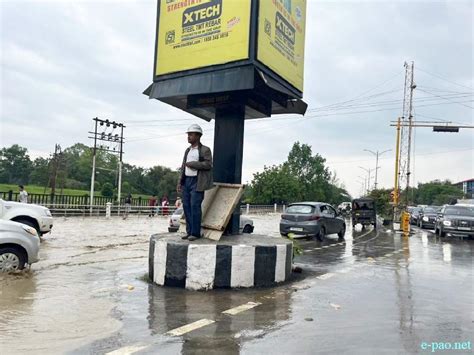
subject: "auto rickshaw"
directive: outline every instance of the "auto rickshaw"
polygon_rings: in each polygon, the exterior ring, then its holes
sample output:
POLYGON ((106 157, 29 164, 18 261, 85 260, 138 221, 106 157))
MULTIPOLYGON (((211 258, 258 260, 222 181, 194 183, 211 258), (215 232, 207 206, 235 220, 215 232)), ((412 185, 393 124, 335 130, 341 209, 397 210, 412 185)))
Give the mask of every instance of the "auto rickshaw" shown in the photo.
POLYGON ((370 198, 359 198, 352 201, 352 224, 354 229, 356 224, 360 223, 364 227, 367 225, 373 225, 375 230, 377 226, 376 216, 375 201, 370 198))

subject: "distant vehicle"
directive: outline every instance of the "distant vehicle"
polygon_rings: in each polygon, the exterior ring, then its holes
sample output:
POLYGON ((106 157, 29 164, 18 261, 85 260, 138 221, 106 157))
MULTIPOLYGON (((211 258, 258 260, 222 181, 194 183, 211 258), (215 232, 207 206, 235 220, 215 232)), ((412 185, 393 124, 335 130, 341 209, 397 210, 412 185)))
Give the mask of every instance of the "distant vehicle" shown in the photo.
POLYGON ((337 234, 340 239, 344 238, 346 227, 344 219, 340 215, 332 206, 326 203, 318 202, 299 202, 290 204, 281 216, 280 225, 280 234, 287 237, 289 233, 306 238, 315 237, 320 240, 330 234, 337 234))
POLYGON ((421 209, 418 215, 417 223, 418 227, 422 228, 434 228, 436 221, 437 215, 441 208, 440 206, 428 206, 421 209))
POLYGON ((339 204, 338 209, 339 212, 344 215, 349 215, 351 211, 351 202, 341 202, 343 203, 339 204))
POLYGON ((353 229, 359 222, 362 226, 373 225, 375 229, 377 227, 376 218, 376 214, 375 203, 373 199, 369 198, 360 198, 352 200, 352 221, 353 229))
POLYGON ((409 210, 410 216, 410 224, 418 225, 419 215, 423 208, 424 207, 418 206, 414 207, 413 206, 410 212, 409 210))
MULTIPOLYGON (((174 211, 174 213, 170 216, 168 231, 171 232, 176 232, 179 230, 180 224, 180 219, 181 219, 184 212, 183 208, 179 208, 174 211)), ((253 233, 254 229, 253 221, 249 218, 241 215, 240 218, 240 224, 239 233, 246 233, 248 234, 253 233)))
POLYGON ((53 218, 49 209, 45 207, 33 204, 20 203, 11 201, 6 201, 0 198, 0 219, 13 221, 25 224, 34 228, 35 228, 39 236, 44 234, 50 232, 53 226, 53 218))
POLYGON ((38 253, 40 245, 40 241, 36 229, 24 224, 10 221, 0 220, 0 272, 9 272, 21 270, 25 267, 25 264, 31 264, 38 261, 38 253))
POLYGON ((435 233, 444 238, 446 235, 459 236, 464 237, 462 236, 474 237, 474 206, 445 205, 440 209, 435 225, 435 233))

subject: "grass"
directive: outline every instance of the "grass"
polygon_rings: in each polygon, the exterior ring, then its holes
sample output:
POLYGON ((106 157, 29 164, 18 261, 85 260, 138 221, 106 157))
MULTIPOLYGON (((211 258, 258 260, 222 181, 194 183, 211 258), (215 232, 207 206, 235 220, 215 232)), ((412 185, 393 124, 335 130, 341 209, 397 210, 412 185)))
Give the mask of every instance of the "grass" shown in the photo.
MULTIPOLYGON (((44 186, 32 185, 25 185, 25 190, 30 194, 50 194, 51 190, 49 187, 45 190, 44 186)), ((63 195, 67 195, 80 196, 89 195, 90 191, 86 190, 68 189, 66 187, 63 191, 63 195)), ((14 184, 0 184, 0 192, 7 192, 11 189, 14 193, 19 191, 18 185, 14 184)), ((135 198, 142 197, 143 199, 147 199, 151 196, 140 194, 132 194, 132 197, 135 198)), ((100 197, 103 195, 99 191, 95 191, 93 196, 100 197)), ((56 195, 61 195, 61 189, 56 187, 56 195)), ((122 192, 122 197, 125 197, 125 193, 122 192)))

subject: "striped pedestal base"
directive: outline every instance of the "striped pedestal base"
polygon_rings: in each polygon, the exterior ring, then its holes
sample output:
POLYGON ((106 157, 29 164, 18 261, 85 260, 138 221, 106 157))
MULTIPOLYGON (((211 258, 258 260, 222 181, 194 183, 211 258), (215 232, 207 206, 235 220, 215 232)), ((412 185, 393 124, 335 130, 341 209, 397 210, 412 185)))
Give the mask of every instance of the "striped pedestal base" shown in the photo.
POLYGON ((151 236, 149 254, 149 277, 157 285, 181 287, 193 290, 207 290, 215 288, 232 288, 270 286, 285 281, 290 277, 292 266, 292 243, 284 239, 252 234, 247 234, 235 236, 223 236, 220 241, 202 239, 192 242, 181 240, 182 233, 166 233, 151 236))

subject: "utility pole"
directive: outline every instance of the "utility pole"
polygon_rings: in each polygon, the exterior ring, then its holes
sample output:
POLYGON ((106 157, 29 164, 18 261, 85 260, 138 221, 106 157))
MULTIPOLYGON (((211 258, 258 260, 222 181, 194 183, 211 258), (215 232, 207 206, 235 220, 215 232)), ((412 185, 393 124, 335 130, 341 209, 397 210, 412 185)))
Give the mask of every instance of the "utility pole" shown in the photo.
POLYGON ((93 207, 96 161, 96 154, 98 150, 105 151, 110 153, 119 154, 118 172, 117 199, 120 204, 122 176, 123 146, 124 140, 123 133, 124 125, 115 121, 103 120, 96 117, 92 119, 95 123, 95 128, 93 132, 87 132, 93 135, 88 137, 94 140, 93 154, 91 179, 90 202, 90 213, 92 214, 93 207), (118 150, 114 147, 112 150, 108 147, 101 146, 97 147, 97 141, 103 141, 110 143, 117 144, 119 149, 118 150), (117 127, 120 128, 120 134, 113 134, 113 132, 117 127), (107 133, 108 128, 112 127, 112 132, 107 133), (98 132, 98 127, 101 127, 102 132, 98 132))
POLYGON ((404 64, 405 70, 405 78, 403 104, 403 113, 401 119, 401 124, 398 167, 398 185, 400 189, 405 189, 405 199, 404 206, 407 206, 409 201, 408 192, 410 184, 410 173, 411 175, 410 167, 412 131, 412 122, 413 114, 412 116, 413 102, 413 92, 416 87, 414 83, 414 61, 409 64, 405 62, 404 64))
POLYGON ((366 149, 363 150, 366 151, 376 156, 375 175, 374 187, 375 191, 377 189, 378 181, 378 169, 380 168, 378 165, 379 156, 389 151, 391 151, 391 149, 390 149, 380 152, 377 150, 376 152, 366 149))
POLYGON ((359 168, 360 168, 367 172, 368 173, 367 184, 367 193, 368 195, 370 191, 370 187, 371 175, 372 169, 367 169, 363 167, 359 166, 359 168))
POLYGON ((51 170, 48 184, 51 189, 50 194, 50 204, 54 204, 55 200, 55 195, 57 176, 60 163, 61 155, 61 148, 59 144, 55 144, 55 150, 53 156, 51 160, 51 170))

